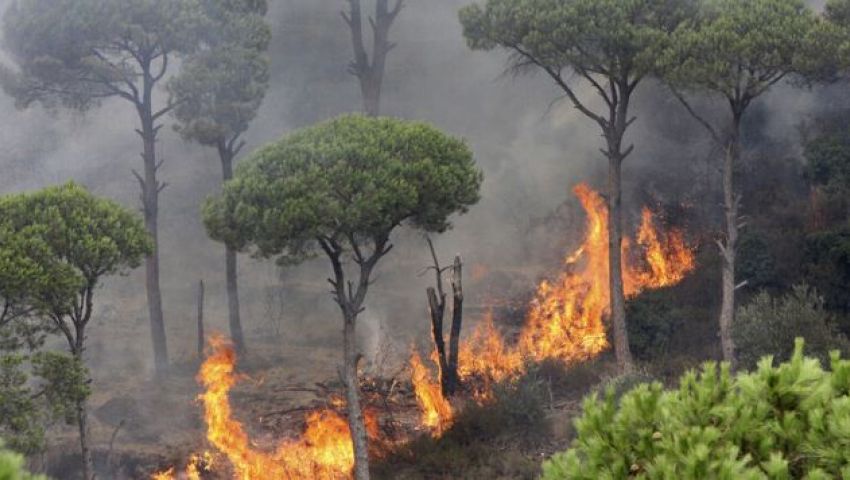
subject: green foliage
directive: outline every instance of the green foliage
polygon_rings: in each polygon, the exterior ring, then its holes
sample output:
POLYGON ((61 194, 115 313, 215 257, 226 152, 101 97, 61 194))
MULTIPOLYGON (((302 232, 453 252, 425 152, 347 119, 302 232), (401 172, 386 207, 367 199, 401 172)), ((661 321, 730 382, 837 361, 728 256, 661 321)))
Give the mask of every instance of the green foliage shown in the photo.
POLYGON ((123 272, 138 265, 151 248, 151 241, 138 217, 114 202, 93 196, 82 187, 71 183, 34 192, 9 195, 0 198, 0 236, 7 240, 0 245, 0 293, 6 312, 0 320, 0 431, 14 449, 24 452, 35 452, 43 446, 44 427, 56 419, 73 420, 76 406, 89 395, 88 374, 80 358, 84 347, 85 329, 91 317, 94 291, 102 276, 123 272), (46 334, 61 332, 68 342, 72 355, 39 350, 46 334))
POLYGON ((657 57, 667 44, 668 33, 674 29, 690 9, 689 2, 672 0, 487 0, 483 5, 473 4, 460 10, 460 18, 468 45, 474 49, 490 50, 498 46, 520 55, 536 58, 536 66, 558 72, 565 68, 571 68, 582 75, 600 75, 630 82, 654 72, 657 57))
POLYGON ((180 123, 176 128, 184 138, 209 146, 230 146, 232 151, 237 146, 235 139, 245 132, 260 106, 267 90, 269 80, 267 50, 271 37, 269 25, 263 19, 267 6, 265 1, 245 1, 204 0, 203 7, 212 25, 204 33, 204 46, 186 60, 179 75, 169 81, 168 87, 175 99, 176 106, 173 113, 180 123))
POLYGON ((759 289, 776 286, 780 283, 777 268, 777 263, 768 244, 769 238, 757 230, 749 229, 742 233, 738 246, 738 260, 736 266, 736 276, 741 279, 746 279, 748 289, 759 289))
POLYGON ((676 331, 683 323, 679 310, 672 305, 666 290, 652 290, 644 293, 627 301, 626 310, 628 320, 627 325, 630 350, 636 358, 642 360, 661 359, 669 351, 671 339, 676 331))
POLYGON ((87 378, 88 372, 79 360, 70 355, 54 352, 38 352, 32 355, 5 353, 0 356, 0 435, 11 449, 28 454, 37 453, 44 447, 45 429, 59 419, 71 424, 75 419, 76 404, 90 394, 87 378))
MULTIPOLYGON (((802 0, 702 0, 695 21, 682 24, 675 32, 669 48, 660 61, 660 66, 666 80, 676 86, 718 93, 736 104, 732 108, 745 108, 751 100, 758 97, 773 85, 791 74, 817 69, 817 65, 804 65, 815 48, 815 34, 821 26, 818 19, 802 0)), ((828 46, 821 45, 816 47, 822 51, 828 46)))
POLYGON ((850 472, 850 361, 840 359, 837 353, 831 357, 831 371, 825 371, 818 360, 803 357, 802 340, 798 340, 794 353, 789 362, 774 367, 770 358, 763 359, 753 373, 731 374, 727 365, 706 364, 699 373, 692 371, 682 377, 676 390, 665 391, 659 383, 640 385, 624 395, 618 405, 611 390, 603 397, 594 394, 585 401, 583 413, 576 423, 578 437, 570 450, 556 455, 543 464, 543 480, 636 478, 659 479, 734 479, 847 478, 850 472))
POLYGON ((27 384, 28 376, 22 367, 26 358, 22 355, 4 355, 0 357, 0 435, 11 448, 18 452, 31 453, 39 451, 44 446, 44 428, 45 420, 31 389, 27 384))
POLYGON ((67 424, 76 420, 76 406, 91 394, 87 369, 81 360, 68 354, 46 351, 35 354, 32 359, 32 374, 41 380, 41 389, 37 394, 43 396, 54 417, 64 419, 67 424))
POLYGON ((850 186, 850 130, 845 127, 833 132, 826 132, 808 140, 804 144, 804 155, 806 162, 806 176, 812 185, 825 187, 831 190, 845 193, 850 186))
POLYGON ((736 343, 737 357, 741 364, 748 367, 754 366, 761 357, 771 355, 779 361, 784 361, 791 357, 795 338, 804 338, 810 352, 816 355, 827 365, 829 358, 828 353, 832 350, 840 350, 846 354, 850 352, 850 342, 836 330, 831 315, 824 308, 824 301, 815 291, 804 285, 799 285, 792 288, 791 292, 782 298, 776 299, 764 292, 759 293, 746 305, 739 308, 733 328, 733 337, 736 343))
MULTIPOLYGON (((30 260, 44 264, 43 272, 64 273, 80 287, 87 285, 95 286, 99 277, 124 272, 139 265, 143 257, 151 251, 152 244, 138 216, 113 201, 96 197, 72 182, 61 186, 51 187, 32 193, 10 195, 0 198, 0 229, 7 229, 25 237, 27 241, 39 245, 39 256, 30 260), (57 268, 56 263, 65 268, 57 268)), ((39 300, 43 312, 65 311, 68 307, 67 299, 61 298, 56 294, 67 290, 53 287, 41 289, 43 294, 39 300)), ((51 285, 61 284, 69 279, 51 277, 45 280, 51 285)), ((15 273, 6 271, 2 274, 11 276, 15 273)))
MULTIPOLYGON (((5 46, 19 68, 19 72, 3 71, 3 87, 24 106, 38 100, 49 105, 59 103, 76 108, 86 108, 106 97, 118 96, 141 104, 150 93, 142 91, 136 83, 141 77, 144 65, 171 55, 190 52, 196 48, 198 39, 208 24, 198 0, 24 0, 12 4, 5 14, 3 24, 5 46)), ((162 78, 157 66, 153 66, 150 75, 162 78)))
POLYGON ((357 248, 362 239, 386 238, 395 227, 405 222, 427 231, 445 231, 450 225, 448 218, 452 213, 465 211, 478 200, 482 175, 475 165, 470 151, 464 142, 448 136, 425 123, 350 115, 330 120, 296 132, 258 150, 240 164, 233 180, 226 183, 223 193, 207 201, 204 208, 204 222, 212 238, 242 249, 253 244, 257 254, 266 257, 282 255, 282 260, 301 258, 315 250, 318 237, 348 243, 357 248))
POLYGON ((806 236, 803 251, 803 261, 804 279, 823 293, 828 308, 841 311, 845 313, 850 312, 850 299, 847 294, 850 284, 850 226, 842 225, 831 229, 812 233, 806 236))
POLYGON ((805 163, 805 176, 810 186, 814 187, 815 213, 817 223, 824 224, 846 222, 850 216, 850 130, 847 126, 847 112, 816 119, 811 127, 804 130, 803 144, 805 163))
POLYGON ((4 449, 0 445, 0 480, 47 480, 47 477, 40 475, 32 475, 25 471, 24 464, 24 458, 20 455, 4 449))

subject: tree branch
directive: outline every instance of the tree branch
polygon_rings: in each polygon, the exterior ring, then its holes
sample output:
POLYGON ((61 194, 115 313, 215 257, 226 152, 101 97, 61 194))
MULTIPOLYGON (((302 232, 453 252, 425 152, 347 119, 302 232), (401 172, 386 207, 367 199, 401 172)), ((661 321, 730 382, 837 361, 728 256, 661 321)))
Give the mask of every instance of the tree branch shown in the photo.
POLYGON ((668 86, 674 95, 685 108, 689 114, 705 128, 709 133, 714 141, 719 145, 723 143, 719 135, 714 127, 710 123, 697 113, 684 96, 672 85, 668 83, 668 86))
POLYGON ((589 109, 578 99, 573 90, 564 80, 559 72, 544 64, 528 52, 517 45, 509 45, 509 47, 516 51, 520 55, 524 57, 533 64, 544 70, 561 88, 576 108, 585 115, 598 123, 604 129, 608 129, 608 122, 602 117, 589 109))

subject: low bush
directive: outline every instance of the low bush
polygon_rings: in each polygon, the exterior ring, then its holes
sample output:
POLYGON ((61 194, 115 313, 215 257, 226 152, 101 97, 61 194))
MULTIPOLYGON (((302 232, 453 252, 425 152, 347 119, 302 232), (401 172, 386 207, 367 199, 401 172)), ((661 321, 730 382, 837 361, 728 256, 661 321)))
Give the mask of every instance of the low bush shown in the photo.
POLYGON ((46 476, 34 475, 27 472, 24 467, 24 459, 20 454, 6 450, 0 446, 0 480, 47 480, 46 476))
POLYGON ((529 366, 529 370, 545 387, 547 396, 546 400, 557 399, 581 399, 595 386, 614 370, 615 365, 607 356, 603 355, 593 359, 568 365, 558 359, 546 359, 538 363, 529 366))
POLYGON ((645 384, 652 383, 655 379, 647 372, 639 368, 629 373, 619 374, 605 379, 592 390, 597 394, 607 395, 609 392, 617 403, 625 394, 641 384, 645 384))
POLYGON ((850 478, 850 360, 841 360, 837 352, 830 357, 831 370, 825 371, 818 359, 803 357, 803 341, 799 338, 790 361, 774 366, 771 357, 761 360, 755 372, 732 375, 727 364, 706 363, 700 372, 691 371, 681 378, 677 390, 665 390, 660 383, 641 384, 625 394, 618 404, 612 387, 602 396, 593 393, 584 403, 582 416, 575 422, 578 436, 569 450, 554 456, 543 465, 543 480, 644 478, 649 479, 807 479, 850 478))
POLYGON ((627 325, 629 345, 631 351, 635 358, 645 361, 663 357, 669 350, 671 337, 682 322, 669 298, 669 294, 664 290, 657 290, 644 293, 627 301, 627 325))
POLYGON ((733 337, 736 347, 736 356, 742 367, 751 368, 764 356, 771 355, 778 361, 787 361, 793 352, 795 338, 800 337, 805 339, 808 353, 819 358, 826 365, 829 361, 829 351, 838 350, 845 354, 850 353, 850 343, 836 328, 830 313, 824 307, 824 300, 812 289, 804 285, 799 285, 792 288, 791 292, 780 298, 773 298, 765 292, 759 293, 746 305, 738 309, 733 327, 733 337))
POLYGON ((444 479, 467 478, 508 479, 534 479, 539 473, 539 460, 529 455, 529 450, 543 440, 541 432, 545 430, 545 388, 541 379, 536 373, 529 373, 514 381, 505 382, 494 386, 492 398, 480 405, 472 401, 459 411, 451 428, 438 438, 424 436, 401 447, 372 468, 374 477, 378 479, 444 479))

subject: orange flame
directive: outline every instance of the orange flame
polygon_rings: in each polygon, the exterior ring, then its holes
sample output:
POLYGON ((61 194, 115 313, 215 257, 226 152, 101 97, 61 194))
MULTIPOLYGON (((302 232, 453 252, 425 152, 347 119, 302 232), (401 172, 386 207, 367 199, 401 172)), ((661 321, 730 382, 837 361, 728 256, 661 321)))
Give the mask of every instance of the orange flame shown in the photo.
POLYGON ((695 264, 693 252, 685 243, 683 233, 677 230, 672 230, 666 234, 656 231, 653 224, 653 216, 649 208, 643 208, 642 213, 642 222, 638 232, 637 242, 645 248, 645 258, 650 270, 638 273, 639 279, 637 283, 641 288, 659 288, 675 284, 682 280, 686 274, 693 270, 695 264))
POLYGON ((414 350, 410 359, 411 375, 417 402, 421 412, 421 425, 431 430, 435 436, 439 436, 442 432, 450 426, 453 416, 452 406, 443 395, 439 381, 432 381, 429 370, 424 364, 419 354, 414 350))
POLYGON ((486 380, 499 381, 514 375, 523 368, 523 359, 519 351, 512 349, 506 344, 493 322, 492 314, 488 313, 472 332, 471 336, 464 341, 460 347, 458 361, 458 375, 463 379, 481 375, 486 380))
MULTIPOLYGON (((573 189, 587 215, 585 234, 580 246, 564 258, 564 271, 554 280, 540 282, 515 346, 508 346, 488 315, 461 345, 458 374, 464 379, 477 378, 484 381, 484 391, 474 391, 475 398, 486 400, 490 394, 487 390, 491 384, 522 373, 528 360, 556 359, 569 363, 586 360, 597 355, 608 347, 604 320, 609 311, 610 293, 609 284, 608 212, 604 199, 585 184, 579 184, 573 189)), ((631 252, 631 239, 624 237, 622 247, 624 294, 632 296, 647 288, 659 288, 677 283, 695 267, 693 250, 685 244, 683 233, 674 230, 667 233, 656 231, 651 210, 644 208, 637 237, 638 252, 631 252), (641 257, 635 262, 632 257, 641 257)), ((415 375, 413 379, 417 392, 434 390, 434 385, 426 371, 415 375)), ((440 426, 452 422, 435 412, 435 402, 419 402, 425 419, 441 418, 440 426)))
MULTIPOLYGON (((460 345, 458 374, 463 380, 477 379, 473 396, 481 402, 489 399, 491 384, 520 375, 529 360, 555 359, 570 363, 593 358, 608 347, 604 319, 609 311, 608 211, 602 197, 583 183, 573 189, 587 214, 585 235, 580 245, 564 259, 564 269, 554 280, 540 282, 517 342, 508 344, 494 324, 491 314, 485 318, 460 345)), ((200 397, 204 405, 208 441, 230 460, 237 480, 294 479, 330 480, 350 478, 354 461, 350 431, 345 417, 330 408, 307 414, 305 432, 300 438, 283 441, 273 453, 253 448, 241 423, 233 418, 227 395, 237 380, 234 371, 236 355, 231 345, 219 335, 210 339, 211 351, 197 378, 207 390, 200 397)), ((621 247, 624 291, 628 297, 648 288, 658 288, 675 284, 694 268, 694 255, 680 231, 658 232, 649 209, 643 209, 636 247, 632 252, 632 241, 625 236, 621 247)), ((454 414, 451 403, 443 396, 438 379, 434 380, 418 353, 414 351, 410 359, 413 386, 421 414, 420 423, 437 437, 453 423, 454 414)), ((378 424, 373 411, 366 410, 365 419, 369 438, 378 438, 378 424)), ((183 477, 192 480, 199 479, 200 459, 193 457, 183 477)), ((175 479, 174 469, 154 475, 153 480, 175 479)))
MULTIPOLYGON (((234 373, 236 354, 231 344, 220 335, 209 338, 211 352, 203 364, 197 379, 205 388, 205 392, 199 396, 203 404, 207 429, 207 438, 212 445, 227 457, 233 469, 234 479, 243 480, 300 479, 333 480, 350 478, 354 462, 353 446, 347 419, 332 409, 313 411, 307 415, 305 432, 300 438, 284 440, 273 453, 254 449, 241 423, 233 418, 228 396, 238 377, 234 373)), ((374 413, 367 410, 365 415, 368 434, 372 438, 378 437, 378 424, 374 413)), ((193 480, 198 478, 198 461, 193 459, 186 471, 186 478, 193 480)), ((153 480, 167 480, 176 478, 173 469, 153 475, 153 480)))
MULTIPOLYGON (((543 281, 539 286, 520 337, 519 347, 524 356, 538 360, 553 358, 569 362, 579 361, 593 357, 608 347, 603 318, 609 313, 610 292, 609 287, 608 214, 606 204, 600 195, 582 183, 573 189, 587 214, 585 237, 580 246, 565 259, 565 271, 553 282, 543 281)), ((683 234, 675 229, 666 234, 655 229, 652 212, 644 207, 637 239, 644 261, 632 262, 631 239, 625 236, 621 247, 624 293, 629 297, 649 288, 658 288, 675 284, 682 280, 695 266, 693 250, 685 244, 683 234)))

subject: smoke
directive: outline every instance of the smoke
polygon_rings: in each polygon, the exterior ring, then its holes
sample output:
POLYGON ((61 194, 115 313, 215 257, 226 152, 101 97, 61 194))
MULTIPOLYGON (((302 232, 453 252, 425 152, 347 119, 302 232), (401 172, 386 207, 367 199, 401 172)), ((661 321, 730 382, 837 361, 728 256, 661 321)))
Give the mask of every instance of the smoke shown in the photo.
MULTIPOLYGON (((604 188, 606 165, 598 150, 603 145, 598 127, 564 101, 559 90, 543 75, 506 76, 506 54, 494 52, 472 52, 464 43, 456 11, 470 0, 408 0, 390 34, 397 47, 389 55, 383 97, 383 114, 428 121, 468 141, 485 176, 481 202, 467 215, 455 219, 455 229, 435 239, 443 263, 459 253, 470 269, 508 272, 525 284, 554 267, 567 243, 576 239, 580 223, 576 209, 563 206, 575 184, 582 181, 604 188)), ((5 125, 0 134, 0 162, 4 166, 0 186, 7 193, 73 180, 135 209, 139 207, 139 187, 129 170, 141 168, 140 142, 134 130, 138 121, 129 103, 114 99, 87 113, 47 112, 38 107, 19 112, 9 98, 1 97, 0 110, 5 125)), ((283 0, 272 3, 268 16, 273 28, 271 89, 248 134, 248 151, 292 130, 341 113, 358 110, 361 102, 357 80, 346 71, 352 55, 349 33, 338 13, 347 6, 345 1, 283 0)), ((169 127, 161 131, 158 149, 165 163, 159 175, 170 185, 161 193, 160 232, 164 305, 173 358, 186 357, 193 351, 194 292, 198 279, 206 280, 208 328, 227 329, 221 245, 208 240, 199 218, 199 204, 219 188, 220 172, 215 151, 183 142, 169 127)), ((638 119, 627 139, 636 144, 625 170, 627 199, 642 198, 667 175, 685 184, 705 164, 709 145, 704 134, 658 84, 643 84, 634 105, 638 119)), ((328 268, 321 258, 278 272, 269 261, 240 257, 244 322, 250 337, 262 333, 266 321, 262 298, 268 287, 283 282, 286 301, 285 335, 287 343, 298 343, 301 335, 317 335, 336 346, 340 320, 324 284, 328 268)), ((396 249, 383 263, 368 298, 369 328, 364 328, 364 342, 376 351, 384 327, 400 343, 427 331, 424 288, 433 278, 419 273, 430 261, 421 234, 402 230, 394 238, 396 249)), ((150 357, 142 275, 139 270, 126 277, 110 278, 96 300, 115 317, 92 329, 93 342, 104 344, 103 363, 132 349, 139 358, 150 357), (130 338, 114 340, 116 330, 130 338), (131 323, 133 334, 121 329, 131 323)), ((763 129, 772 140, 796 139, 796 125, 802 115, 823 103, 821 96, 784 86, 761 101, 763 129)), ((481 305, 487 291, 470 281, 467 296, 469 305, 481 305)), ((373 9, 371 1, 364 1, 364 12, 373 9)), ((592 91, 583 91, 582 98, 592 98, 592 91)))

